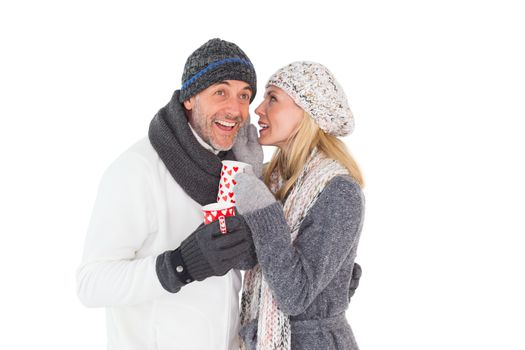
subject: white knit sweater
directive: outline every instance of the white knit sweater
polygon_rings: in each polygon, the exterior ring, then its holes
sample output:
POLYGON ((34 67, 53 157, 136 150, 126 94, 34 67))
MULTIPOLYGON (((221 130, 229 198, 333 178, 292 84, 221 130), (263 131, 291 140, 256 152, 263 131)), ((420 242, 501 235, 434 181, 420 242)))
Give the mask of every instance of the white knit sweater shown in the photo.
POLYGON ((240 273, 234 270, 222 277, 213 277, 201 282, 195 282, 183 287, 179 293, 172 294, 163 289, 156 276, 155 261, 158 254, 177 247, 202 221, 200 205, 189 197, 174 180, 151 145, 148 139, 144 138, 120 156, 109 168, 104 175, 100 185, 85 243, 83 260, 77 274, 78 296, 87 307, 107 307, 108 350, 159 349, 237 349, 238 315, 238 295, 240 287, 240 273))

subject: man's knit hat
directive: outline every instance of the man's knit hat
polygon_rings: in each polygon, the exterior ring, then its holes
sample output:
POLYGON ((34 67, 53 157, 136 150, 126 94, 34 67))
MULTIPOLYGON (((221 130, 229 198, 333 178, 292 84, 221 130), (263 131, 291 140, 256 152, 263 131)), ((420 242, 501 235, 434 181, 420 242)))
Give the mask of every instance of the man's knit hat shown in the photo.
POLYGON ((182 85, 180 90, 179 101, 181 103, 213 84, 225 80, 236 80, 243 81, 249 84, 253 92, 250 103, 256 95, 256 74, 253 66, 250 60, 247 56, 236 44, 216 38, 210 40, 193 52, 187 59, 182 77, 182 85))
POLYGON ((280 69, 269 78, 266 88, 271 85, 281 88, 293 99, 295 103, 309 114, 316 122, 321 129, 327 133, 336 136, 345 136, 351 133, 354 128, 354 120, 353 115, 349 107, 345 93, 331 72, 320 63, 301 61, 292 63, 280 69))

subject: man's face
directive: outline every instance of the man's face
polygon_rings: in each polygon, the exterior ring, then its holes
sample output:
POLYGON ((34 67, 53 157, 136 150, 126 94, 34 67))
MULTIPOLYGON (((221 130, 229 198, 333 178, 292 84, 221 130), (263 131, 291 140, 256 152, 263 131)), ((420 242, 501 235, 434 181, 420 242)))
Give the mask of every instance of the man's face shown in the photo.
POLYGON ((214 149, 223 151, 231 149, 238 131, 241 126, 248 118, 250 100, 253 92, 250 87, 246 82, 234 80, 227 80, 212 85, 184 102, 185 108, 190 112, 188 115, 190 125, 204 141, 211 145, 214 149))

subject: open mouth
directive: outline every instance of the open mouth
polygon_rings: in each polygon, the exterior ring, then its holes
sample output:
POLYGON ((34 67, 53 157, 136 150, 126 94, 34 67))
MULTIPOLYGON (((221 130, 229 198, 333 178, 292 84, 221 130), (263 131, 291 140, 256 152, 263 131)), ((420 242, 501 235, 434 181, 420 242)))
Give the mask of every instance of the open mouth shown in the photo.
POLYGON ((230 131, 234 129, 237 124, 236 122, 232 122, 221 120, 217 120, 213 123, 220 129, 224 131, 230 131))
POLYGON ((260 128, 259 132, 261 133, 262 132, 269 128, 269 125, 264 123, 259 122, 258 125, 259 123, 260 128))

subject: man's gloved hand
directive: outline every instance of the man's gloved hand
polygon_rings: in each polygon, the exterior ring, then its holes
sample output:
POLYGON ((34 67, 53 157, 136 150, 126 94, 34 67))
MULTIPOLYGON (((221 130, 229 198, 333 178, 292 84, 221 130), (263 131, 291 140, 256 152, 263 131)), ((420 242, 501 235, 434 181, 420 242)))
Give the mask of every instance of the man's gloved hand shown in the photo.
POLYGON ((165 252, 157 257, 156 266, 157 275, 163 287, 170 292, 177 292, 182 286, 195 280, 201 281, 211 276, 221 276, 227 273, 231 268, 245 270, 255 267, 257 262, 251 232, 241 215, 225 218, 228 234, 221 234, 218 220, 207 225, 202 224, 181 243, 180 247, 174 250, 165 252))
POLYGON ((254 173, 258 178, 262 177, 263 162, 264 156, 262 148, 258 141, 258 136, 256 127, 248 119, 243 126, 239 130, 232 148, 234 154, 237 161, 247 163, 251 165, 254 173))
POLYGON ((362 270, 361 266, 357 263, 354 263, 352 274, 351 282, 350 282, 348 298, 349 302, 351 298, 354 294, 359 285, 359 281, 362 274, 362 270))
POLYGON ((264 208, 274 203, 276 200, 274 196, 264 183, 256 177, 256 175, 249 172, 235 174, 235 178, 236 184, 233 188, 236 200, 236 209, 243 215, 251 212, 255 210, 264 208))

